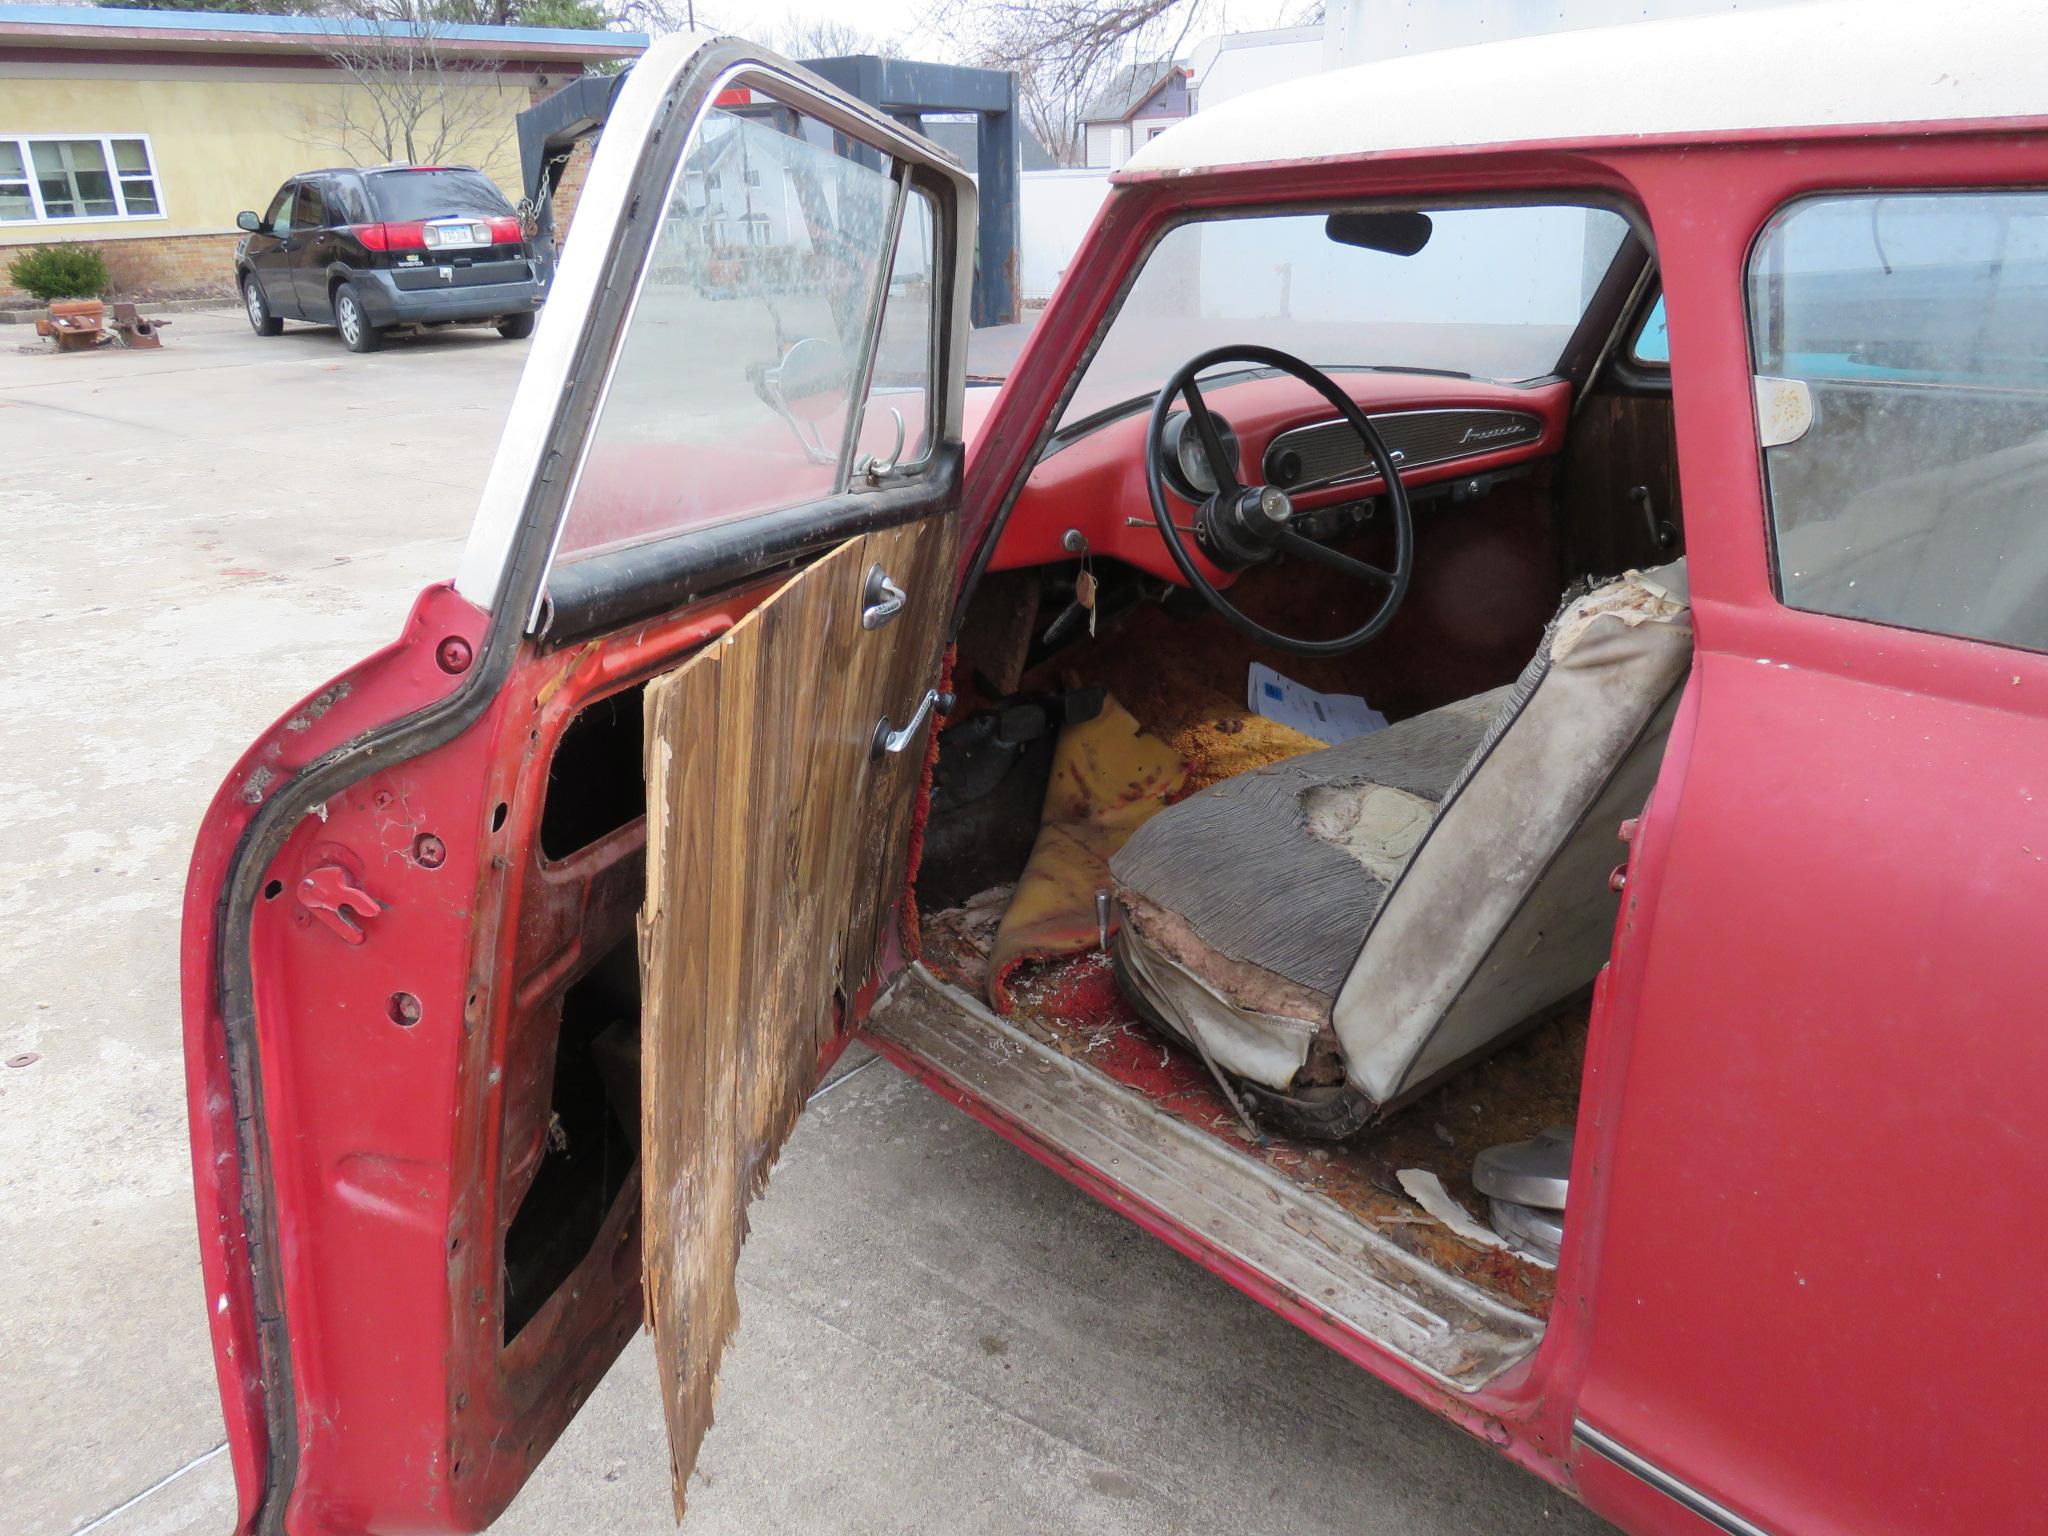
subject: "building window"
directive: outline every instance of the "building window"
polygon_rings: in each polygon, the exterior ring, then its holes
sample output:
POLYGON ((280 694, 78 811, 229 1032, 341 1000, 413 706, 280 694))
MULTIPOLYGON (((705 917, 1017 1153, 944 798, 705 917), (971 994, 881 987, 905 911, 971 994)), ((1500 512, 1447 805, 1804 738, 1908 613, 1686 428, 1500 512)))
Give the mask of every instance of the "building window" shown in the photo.
POLYGON ((150 145, 142 136, 84 138, 0 136, 0 223, 59 223, 77 220, 106 221, 163 217, 163 212, 150 145))

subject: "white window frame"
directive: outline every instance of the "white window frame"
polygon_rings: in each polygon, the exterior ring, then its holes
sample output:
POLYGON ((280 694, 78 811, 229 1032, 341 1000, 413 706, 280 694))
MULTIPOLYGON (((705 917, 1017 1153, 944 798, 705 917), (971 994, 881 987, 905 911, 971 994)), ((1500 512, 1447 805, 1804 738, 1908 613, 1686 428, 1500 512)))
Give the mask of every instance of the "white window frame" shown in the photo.
POLYGON ((32 212, 28 220, 0 217, 0 228, 63 227, 118 222, 148 222, 165 220, 168 216, 160 167, 150 134, 142 132, 21 134, 0 132, 0 142, 16 145, 22 157, 32 212), (31 148, 36 143, 66 143, 86 142, 99 144, 112 185, 116 209, 114 214, 77 217, 50 217, 43 202, 31 148), (118 140, 141 141, 149 167, 148 178, 156 194, 157 212, 130 213, 113 145, 118 140))

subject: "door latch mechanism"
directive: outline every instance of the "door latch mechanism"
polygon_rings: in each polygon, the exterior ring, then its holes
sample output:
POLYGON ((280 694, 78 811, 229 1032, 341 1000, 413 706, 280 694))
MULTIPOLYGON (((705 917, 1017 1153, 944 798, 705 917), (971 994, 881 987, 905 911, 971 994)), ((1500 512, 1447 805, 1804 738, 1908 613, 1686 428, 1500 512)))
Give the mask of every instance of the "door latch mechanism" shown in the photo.
POLYGON ((354 878, 342 865, 329 863, 315 867, 300 880, 296 891, 300 904, 348 944, 361 945, 367 937, 358 920, 380 915, 385 906, 354 884, 354 878))
POLYGON ((917 738, 935 709, 941 717, 950 712, 955 702, 955 694, 928 688, 910 720, 902 728, 893 728, 887 715, 877 722, 872 744, 872 756, 877 757, 901 753, 917 738))

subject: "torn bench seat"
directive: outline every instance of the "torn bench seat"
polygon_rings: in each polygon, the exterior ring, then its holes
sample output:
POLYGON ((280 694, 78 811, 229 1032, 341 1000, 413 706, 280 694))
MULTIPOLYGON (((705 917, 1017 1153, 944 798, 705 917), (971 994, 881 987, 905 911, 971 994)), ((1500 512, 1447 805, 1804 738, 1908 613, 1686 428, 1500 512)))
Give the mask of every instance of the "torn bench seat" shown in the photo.
POLYGON ((1583 990, 1607 957, 1616 907, 1605 878, 1618 859, 1617 825, 1638 812, 1654 780, 1693 646, 1681 565, 1625 576, 1564 604, 1520 680, 1346 743, 1223 781, 1163 811, 1134 833, 1110 864, 1120 918, 1115 953, 1121 982, 1143 1012, 1205 1052, 1244 1087, 1254 1107, 1300 1134, 1347 1135, 1583 990))

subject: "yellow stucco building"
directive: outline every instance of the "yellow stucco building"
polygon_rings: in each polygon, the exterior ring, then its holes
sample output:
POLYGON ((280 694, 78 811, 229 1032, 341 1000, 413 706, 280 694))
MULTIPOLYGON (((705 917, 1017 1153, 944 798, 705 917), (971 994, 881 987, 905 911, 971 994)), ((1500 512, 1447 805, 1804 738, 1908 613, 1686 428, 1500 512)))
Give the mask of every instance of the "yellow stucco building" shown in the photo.
POLYGON ((148 298, 231 291, 235 218, 240 209, 262 209, 287 175, 321 167, 405 160, 479 165, 516 201, 521 191, 515 113, 590 68, 638 56, 647 40, 637 34, 522 27, 437 26, 429 36, 377 33, 336 18, 103 9, 80 5, 0 5, 0 299, 13 295, 4 266, 20 247, 81 241, 99 247, 119 292, 148 298), (408 74, 385 63, 395 53, 431 67, 408 74))

